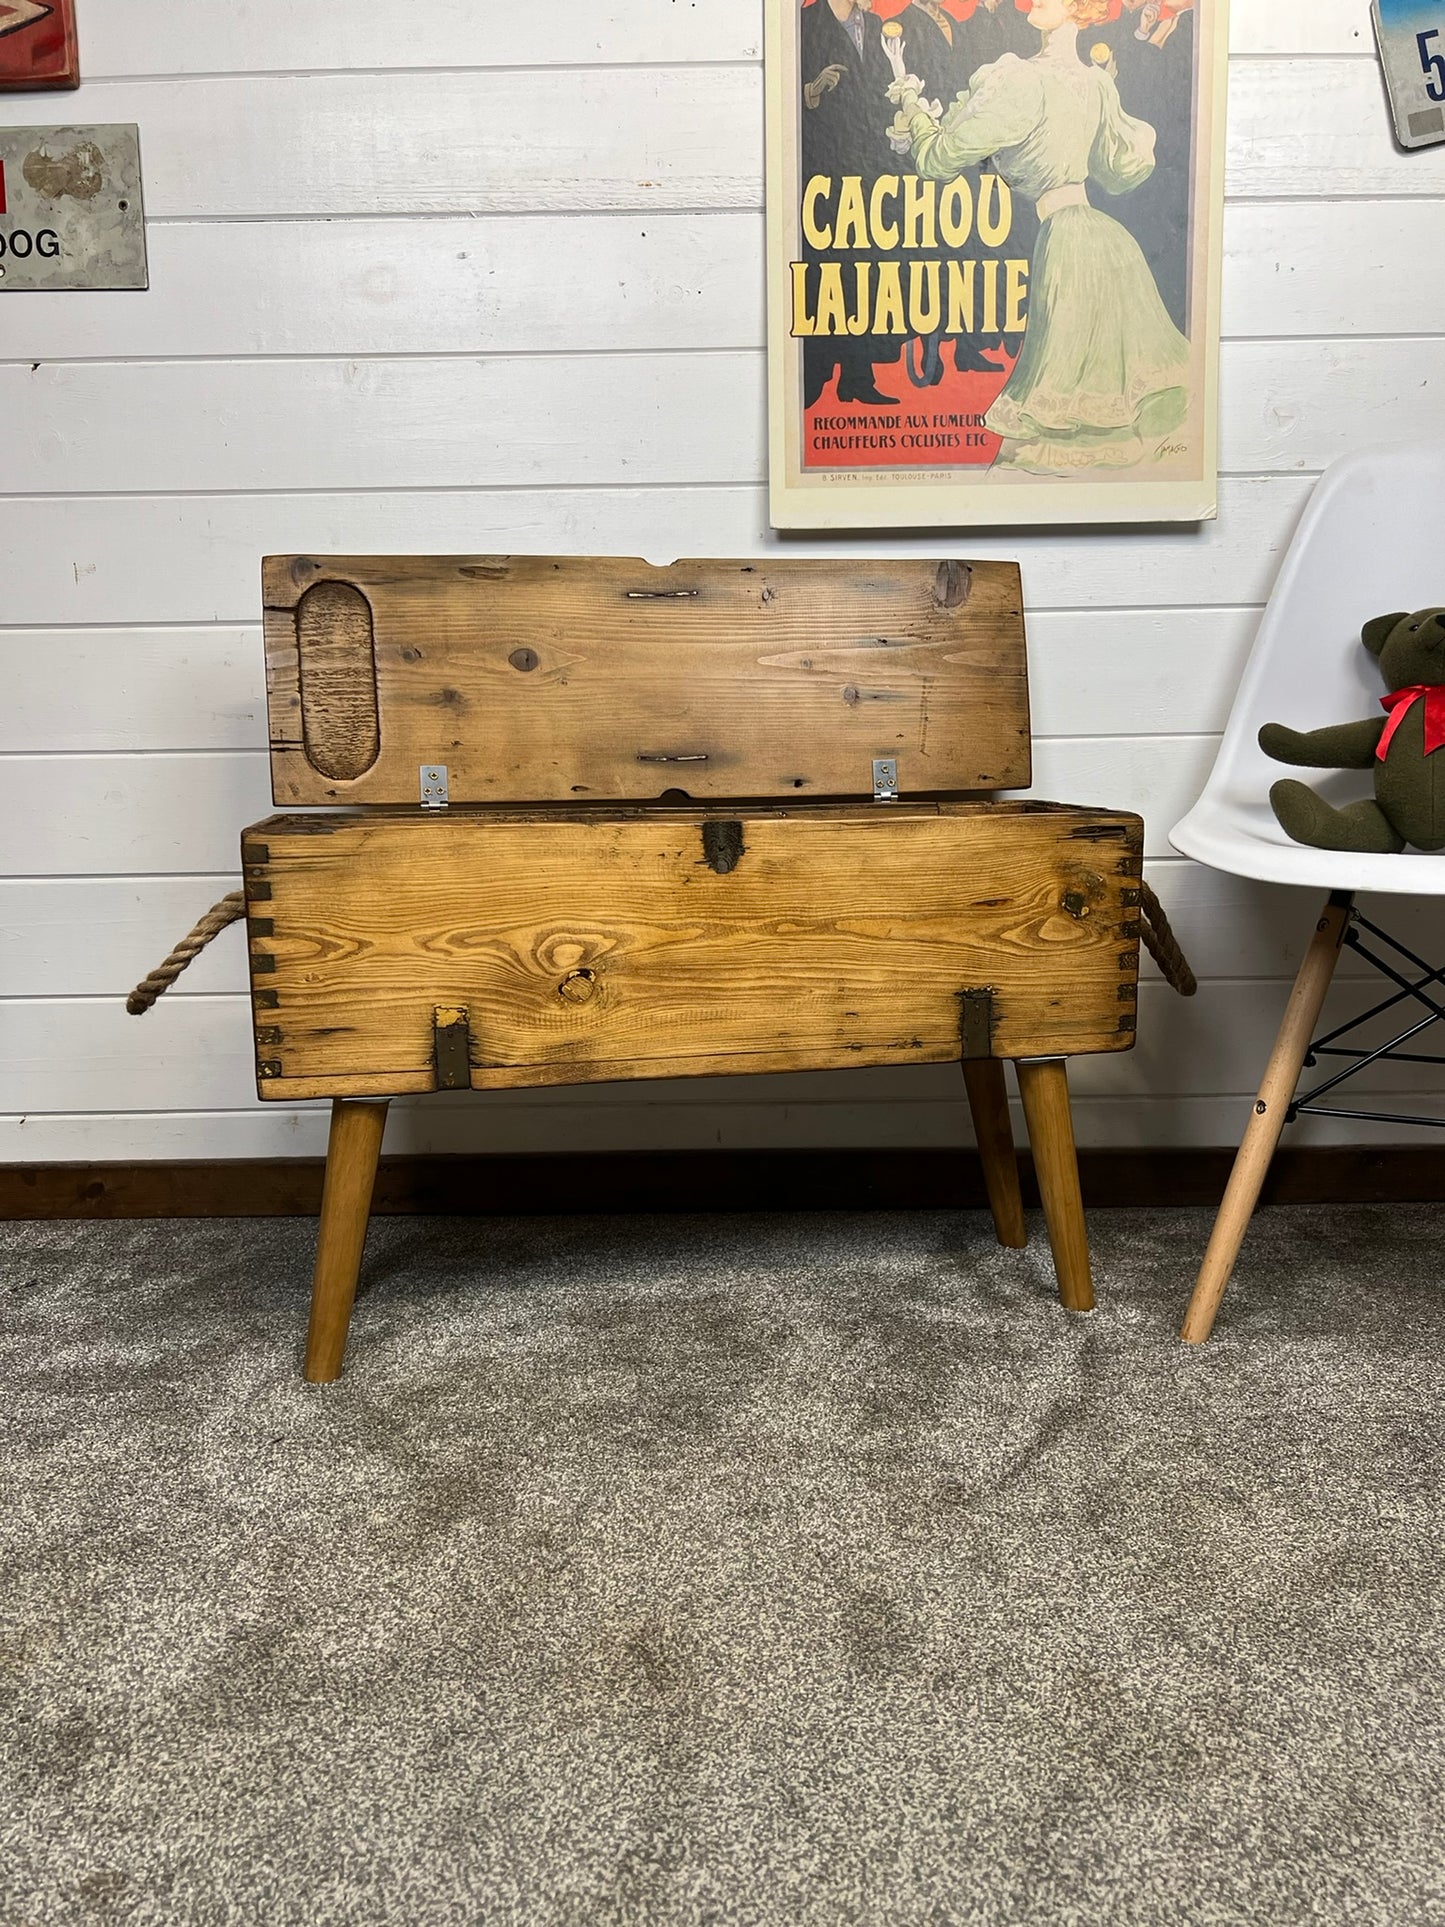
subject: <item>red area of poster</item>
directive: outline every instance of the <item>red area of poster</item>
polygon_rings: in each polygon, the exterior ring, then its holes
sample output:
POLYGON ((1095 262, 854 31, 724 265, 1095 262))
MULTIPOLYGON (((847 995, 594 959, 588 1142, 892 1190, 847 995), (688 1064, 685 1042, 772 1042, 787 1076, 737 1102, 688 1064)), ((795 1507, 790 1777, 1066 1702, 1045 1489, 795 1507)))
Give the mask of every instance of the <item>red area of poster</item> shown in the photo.
POLYGON ((877 391, 897 402, 888 408, 838 400, 838 375, 831 376, 818 402, 804 413, 804 464, 810 469, 989 467, 999 451, 999 438, 985 430, 984 416, 1005 385, 1016 358, 999 348, 996 371, 959 371, 955 364, 955 343, 945 341, 939 350, 941 378, 932 383, 915 379, 930 372, 923 343, 910 341, 896 360, 872 364, 877 391))

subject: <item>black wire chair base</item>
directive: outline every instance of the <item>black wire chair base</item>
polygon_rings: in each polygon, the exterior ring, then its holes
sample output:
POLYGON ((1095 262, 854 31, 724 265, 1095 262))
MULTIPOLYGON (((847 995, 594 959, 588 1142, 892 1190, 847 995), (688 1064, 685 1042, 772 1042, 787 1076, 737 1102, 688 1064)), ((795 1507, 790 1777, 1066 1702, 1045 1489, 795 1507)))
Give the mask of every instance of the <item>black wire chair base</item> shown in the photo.
POLYGON ((1394 994, 1312 1043, 1304 1061, 1306 1068, 1315 1069, 1322 1058, 1348 1059, 1345 1068, 1294 1099, 1285 1115, 1287 1123, 1302 1115, 1445 1129, 1445 1117, 1334 1108, 1318 1101, 1373 1064, 1384 1062, 1445 1065, 1445 1056, 1403 1049, 1437 1023, 1445 1022, 1445 1004, 1429 993, 1435 989, 1445 992, 1445 966, 1435 969, 1352 906, 1342 942, 1397 988, 1394 994), (1426 1012, 1392 1038, 1373 1049, 1342 1043, 1375 1019, 1412 1000, 1426 1012), (1423 974, 1413 980, 1367 944, 1363 932, 1423 974))

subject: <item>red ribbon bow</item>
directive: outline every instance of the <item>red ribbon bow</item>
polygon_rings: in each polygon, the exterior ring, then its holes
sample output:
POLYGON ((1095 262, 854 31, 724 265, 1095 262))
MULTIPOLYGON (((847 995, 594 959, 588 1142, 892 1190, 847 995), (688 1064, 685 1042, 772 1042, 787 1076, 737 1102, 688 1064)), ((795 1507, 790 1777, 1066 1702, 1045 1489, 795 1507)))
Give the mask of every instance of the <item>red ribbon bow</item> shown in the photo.
POLYGON ((1445 745, 1445 684, 1429 685, 1420 684, 1399 689, 1381 698, 1381 704, 1390 714, 1376 751, 1378 760, 1384 760, 1393 737, 1416 700, 1424 700, 1424 720, 1425 754, 1429 754, 1445 745))

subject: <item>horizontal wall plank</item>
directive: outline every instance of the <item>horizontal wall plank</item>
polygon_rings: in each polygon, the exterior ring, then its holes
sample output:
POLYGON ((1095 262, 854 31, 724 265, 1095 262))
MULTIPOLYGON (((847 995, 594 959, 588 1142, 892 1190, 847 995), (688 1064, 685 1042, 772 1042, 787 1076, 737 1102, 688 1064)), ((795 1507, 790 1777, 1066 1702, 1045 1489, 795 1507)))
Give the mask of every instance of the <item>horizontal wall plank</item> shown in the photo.
POLYGON ((1318 469, 1364 446, 1383 441, 1438 438, 1445 429, 1445 344, 1437 337, 1228 344, 1221 353, 1221 466, 1238 470, 1318 469))
MULTIPOLYGON (((1225 336, 1295 336, 1429 334, 1438 331, 1445 301, 1445 263, 1436 242, 1445 222, 1445 207, 1436 199, 1375 200, 1363 209, 1356 201, 1234 201, 1225 206, 1222 326, 1225 336)), ((1310 357, 1315 343, 1300 343, 1297 353, 1310 357)))
MULTIPOLYGON (((1313 936, 1325 893, 1318 890, 1289 888, 1236 877, 1175 857, 1151 861, 1147 874, 1199 979, 1237 978, 1293 980, 1313 936)), ((1397 896, 1384 899, 1361 897, 1360 910, 1422 956, 1441 961, 1445 921, 1438 898, 1397 896)), ((1342 979, 1359 978, 1381 985, 1381 980, 1348 946, 1342 953, 1336 974, 1342 979)), ((1145 974, 1153 974, 1154 965, 1145 959, 1145 974)))
MULTIPOLYGON (((761 212, 727 210, 696 214, 611 214, 342 221, 175 222, 151 227, 151 289, 142 301, 129 292, 34 294, 7 309, 6 356, 18 360, 310 355, 487 354, 759 348, 764 340, 764 232, 761 212)), ((1445 307, 1445 258, 1436 244, 1445 212, 1438 200, 1403 201, 1375 205, 1367 222, 1349 202, 1234 202, 1226 210, 1223 326, 1226 337, 1435 332, 1445 307)))
MULTIPOLYGON (((0 630, 0 685, 7 699, 0 713, 0 753, 146 751, 263 748, 268 744, 263 645, 259 625, 249 628, 0 630)), ((1216 733, 1222 729, 1259 615, 1255 609, 1172 611, 1045 612, 1029 618, 1028 643, 1034 730, 1041 735, 1216 733)))
MULTIPOLYGON (((0 366, 0 414, 13 438, 6 462, 10 487, 18 492, 342 489, 360 473, 384 489, 758 483, 765 467, 765 362, 761 351, 659 357, 448 358, 19 364, 0 366), (158 420, 182 426, 184 432, 157 436, 158 420)), ((1439 337, 1225 344, 1221 371, 1221 467, 1237 473, 1319 468, 1363 441, 1445 435, 1445 386, 1439 337)))
MULTIPOLYGON (((535 1107, 508 1094, 449 1105, 445 1098, 395 1101, 388 1118, 384 1155, 823 1149, 962 1147, 972 1142, 966 1109, 957 1099, 938 1102, 834 1102, 797 1106, 614 1106, 593 1099, 563 1112, 535 1107)), ((327 1147, 327 1110, 322 1107, 257 1106, 247 1111, 0 1115, 0 1164, 251 1158, 320 1158, 327 1147)), ((1252 1098, 1239 1094, 1203 1098, 1075 1099, 1075 1132, 1082 1149, 1160 1149, 1233 1146, 1242 1134, 1252 1098)), ((1305 1118, 1289 1128, 1284 1141, 1287 1151, 1315 1146, 1417 1144, 1439 1154, 1440 1130, 1351 1125, 1305 1118)), ((1402 1111, 1445 1111, 1441 1096, 1401 1098, 1402 1111)), ((1181 1290, 1186 1293, 1202 1250, 1180 1253, 1181 1290)), ((309 1277, 297 1276, 297 1306, 304 1306, 309 1277)), ((1013 1121, 1019 1143, 1025 1140, 1017 1105, 1013 1121)))
POLYGON ((135 631, 120 629, 0 630, 0 687, 5 693, 0 719, 0 753, 104 751, 264 748, 268 741, 263 646, 259 623, 253 629, 222 626, 135 631))
MULTIPOLYGON (((129 1017, 121 1000, 0 1003, 0 1109, 7 1113, 104 1109, 123 1091, 127 1108, 143 1111, 187 1109, 246 1110, 256 1104, 250 1008, 243 998, 191 996, 162 1004, 143 1019, 129 1017)), ((1262 1074, 1285 1003, 1286 984, 1207 982, 1194 999, 1183 1000, 1158 981, 1140 988, 1139 1043, 1134 1051, 1072 1060, 1069 1076, 1079 1096, 1132 1102, 1252 1092, 1262 1074)), ((734 1105, 800 1112, 829 1104, 958 1103, 958 1068, 945 1064, 847 1072, 791 1073, 706 1079, 665 1079, 589 1087, 602 1109, 677 1112, 691 1108, 718 1118, 734 1105)), ((1445 1075, 1436 1067, 1402 1065, 1369 1069, 1354 1088, 1377 1095, 1394 1090, 1428 1092, 1445 1089, 1445 1075)), ((471 1102, 515 1102, 567 1115, 588 1107, 587 1093, 562 1087, 543 1092, 466 1094, 471 1102)), ((1373 988, 1362 982, 1346 982, 1333 995, 1328 1010, 1339 1019, 1369 1006, 1373 988)))
POLYGON ((762 0, 730 6, 679 6, 675 0, 629 0, 625 6, 599 5, 597 0, 552 0, 544 7, 507 8, 474 0, 430 0, 403 10, 358 5, 352 0, 226 0, 225 6, 176 6, 173 0, 87 0, 84 47, 87 72, 105 76, 344 70, 535 66, 757 60, 762 48, 762 0))
POLYGON ((25 876, 187 872, 222 873, 239 869, 239 831, 272 810, 268 761, 263 751, 228 754, 45 757, 15 756, 0 758, 0 875, 25 876))
MULTIPOLYGON (((0 998, 120 997, 146 973, 212 903, 238 885, 233 872, 205 876, 96 877, 0 880, 0 998)), ((1319 893, 1262 884, 1212 871, 1177 858, 1154 858, 1147 872, 1200 979, 1241 978, 1289 981, 1297 971, 1319 915, 1319 893)), ((238 927, 210 945, 167 995, 168 1003, 191 994, 244 994, 246 987, 245 943, 238 927)), ((1442 920, 1439 904, 1428 898, 1399 898, 1380 903, 1362 899, 1362 908, 1423 956, 1441 953, 1442 920)), ((1369 968, 1347 948, 1338 967, 1342 978, 1367 977, 1369 968)), ((1154 975, 1154 964, 1144 957, 1145 975, 1154 975)))
MULTIPOLYGON (((761 69, 750 65, 549 69, 542 80, 505 71, 346 74, 88 83, 83 96, 86 120, 142 123, 147 217, 578 211, 590 209, 758 207, 762 201, 761 69), (540 102, 539 125, 529 126, 528 100, 540 102)), ((33 98, 0 95, 0 125, 29 124, 37 118, 33 98)))
POLYGON ((107 357, 529 353, 761 347, 764 337, 764 223, 758 211, 718 211, 698 214, 610 214, 334 221, 180 222, 152 225, 149 238, 151 289, 141 302, 130 292, 28 295, 6 332, 5 353, 19 360, 107 357))
MULTIPOLYGON (((763 200, 762 78, 759 66, 690 66, 551 69, 546 73, 536 131, 519 122, 519 102, 538 86, 509 72, 394 72, 312 76, 91 82, 83 93, 86 119, 143 123, 147 211, 152 218, 218 216, 533 213, 551 211, 758 208, 763 200)), ((1232 63, 1226 187, 1236 197, 1280 199, 1445 193, 1445 151, 1437 147, 1407 154, 1395 147, 1374 63, 1358 58, 1312 58, 1305 88, 1296 60, 1263 58, 1232 63)), ((0 97, 0 125, 28 125, 37 114, 31 99, 0 97)))
POLYGON ((260 558, 267 553, 587 553, 632 555, 660 564, 696 554, 736 555, 943 555, 1019 561, 1029 609, 1260 603, 1267 597, 1285 547, 1314 484, 1311 477, 1285 476, 1222 482, 1217 522, 1088 532, 1028 530, 782 539, 768 527, 766 493, 760 488, 490 490, 243 495, 1 498, 7 536, 6 619, 13 624, 255 622, 260 609, 260 558))
MULTIPOLYGON (((240 885, 238 850, 230 873, 179 877, 54 877, 0 880, 0 998, 122 997, 170 951, 211 905, 240 885)), ((245 931, 238 925, 224 932, 206 948, 167 995, 168 999, 194 994, 246 994, 247 986, 245 931)))
MULTIPOLYGON (((236 865, 240 830, 272 811, 268 760, 263 752, 79 756, 14 755, 0 758, 0 876, 227 873, 236 865), (36 808, 41 797, 52 799, 50 807, 36 808)), ((1166 852, 1165 831, 1195 800, 1214 755, 1213 737, 1042 740, 1035 743, 1035 795, 1085 805, 1139 810, 1147 816, 1149 852, 1166 852)), ((907 788, 906 761, 899 778, 907 788)))
MULTIPOLYGON (((1264 59, 1232 62, 1230 73, 1226 192, 1242 199, 1269 199, 1438 195, 1445 189, 1445 149, 1437 147, 1409 152, 1397 147, 1376 61, 1357 59, 1311 59, 1306 70, 1297 61, 1264 59), (1425 168, 1412 165, 1424 153, 1431 157, 1425 168)), ((1359 6, 1357 24, 1367 18, 1366 7, 1359 6)))
POLYGON ((1087 736, 1214 735, 1222 732, 1258 625, 1259 609, 1141 609, 1098 612, 1045 612, 1027 618, 1031 716, 1036 738, 1087 736))
MULTIPOLYGON (((1230 15, 1230 43, 1232 53, 1239 55, 1353 53, 1367 57, 1374 49, 1367 9, 1359 0, 1232 0, 1230 15)), ((110 4, 124 4, 126 0, 110 0, 110 4)))
POLYGON ((522 362, 498 358, 359 361, 280 361, 8 365, 0 369, 0 416, 14 440, 6 451, 8 485, 17 492, 290 488, 341 489, 363 474, 371 488, 423 488, 760 482, 765 438, 765 360, 757 351, 701 358, 559 357, 522 362), (183 432, 157 436, 158 420, 183 426, 183 432))
MULTIPOLYGON (((506 9, 466 0, 435 0, 407 10, 403 31, 394 12, 356 6, 356 0, 308 0, 303 8, 282 0, 231 0, 222 8, 176 6, 173 0, 88 0, 85 30, 86 70, 99 77, 375 68, 379 69, 744 61, 758 59, 763 42, 763 0, 740 4, 680 7, 675 0, 628 0, 628 5, 600 7, 595 0, 554 0, 545 8, 506 9)), ((1349 53, 1369 47, 1369 29, 1357 0, 1232 0, 1231 47, 1236 54, 1349 53)))

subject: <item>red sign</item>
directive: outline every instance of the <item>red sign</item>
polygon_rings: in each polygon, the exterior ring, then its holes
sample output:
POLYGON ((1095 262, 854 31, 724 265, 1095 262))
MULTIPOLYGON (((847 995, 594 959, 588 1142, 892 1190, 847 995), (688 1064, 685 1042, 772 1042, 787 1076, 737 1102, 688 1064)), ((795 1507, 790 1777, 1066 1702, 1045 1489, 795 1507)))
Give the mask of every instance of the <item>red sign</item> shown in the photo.
POLYGON ((75 88, 79 83, 78 57, 73 0, 0 0, 0 91, 75 88))

